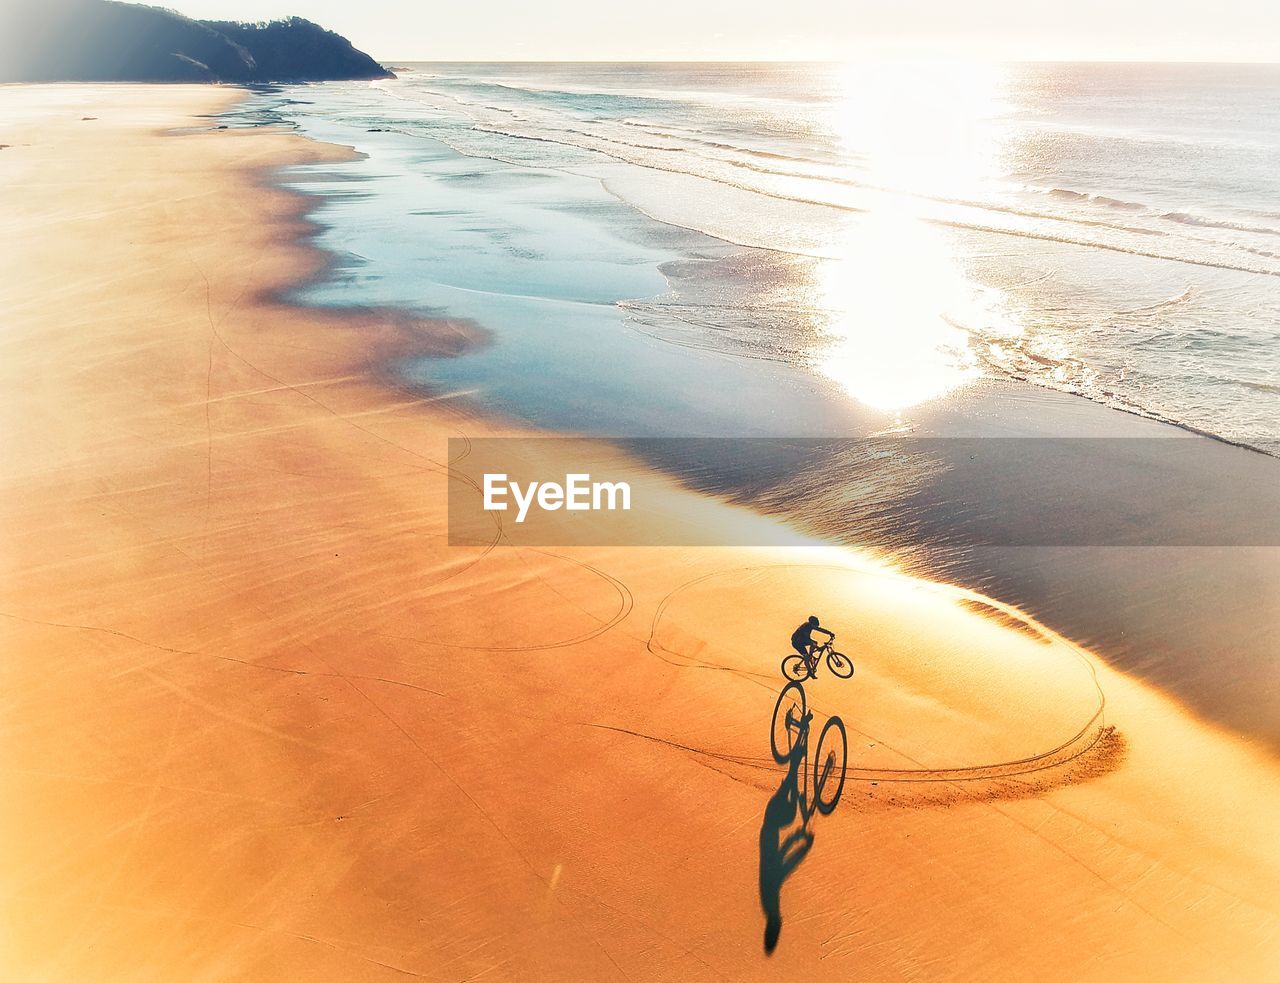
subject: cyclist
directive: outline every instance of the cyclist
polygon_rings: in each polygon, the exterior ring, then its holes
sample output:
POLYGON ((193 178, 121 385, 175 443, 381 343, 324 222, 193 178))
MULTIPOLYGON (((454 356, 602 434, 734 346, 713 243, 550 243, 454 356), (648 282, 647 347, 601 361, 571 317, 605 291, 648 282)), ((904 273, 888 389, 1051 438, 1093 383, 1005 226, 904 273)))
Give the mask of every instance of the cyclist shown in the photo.
POLYGON ((791 637, 791 643, 796 650, 805 660, 810 669, 810 678, 816 677, 816 662, 812 659, 813 651, 817 648, 817 644, 812 637, 812 633, 816 631, 826 635, 830 641, 836 637, 834 633, 821 627, 818 617, 811 615, 806 621, 796 628, 791 637))

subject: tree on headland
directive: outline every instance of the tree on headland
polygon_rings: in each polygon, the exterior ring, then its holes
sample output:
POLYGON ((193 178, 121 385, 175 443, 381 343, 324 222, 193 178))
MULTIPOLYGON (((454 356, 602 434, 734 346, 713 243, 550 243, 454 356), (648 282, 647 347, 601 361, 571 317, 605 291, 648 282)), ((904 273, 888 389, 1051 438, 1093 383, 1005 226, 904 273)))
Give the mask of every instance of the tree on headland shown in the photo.
POLYGON ((255 23, 243 23, 224 21, 208 21, 202 22, 252 53, 259 75, 265 79, 302 81, 323 79, 385 77, 390 74, 367 55, 356 49, 346 38, 302 17, 290 17, 285 19, 255 23))

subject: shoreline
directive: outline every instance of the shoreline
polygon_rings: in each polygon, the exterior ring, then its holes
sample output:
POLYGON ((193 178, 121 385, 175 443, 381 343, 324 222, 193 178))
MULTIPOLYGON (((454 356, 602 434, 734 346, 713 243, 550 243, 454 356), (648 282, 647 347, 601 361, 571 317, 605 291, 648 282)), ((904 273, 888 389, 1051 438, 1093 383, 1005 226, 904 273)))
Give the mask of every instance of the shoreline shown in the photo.
MULTIPOLYGON (((1090 715, 1089 676, 1063 669, 1082 650, 1026 618, 1038 638, 959 605, 980 596, 916 580, 840 549, 456 549, 444 543, 447 437, 527 433, 443 398, 404 400, 369 368, 370 343, 458 346, 464 326, 262 303, 314 261, 288 194, 254 189, 255 173, 325 148, 281 132, 158 135, 216 100, 208 89, 78 86, 71 101, 101 107, 88 124, 56 92, 0 89, 0 98, 36 101, 23 153, 0 163, 41 180, 4 194, 11 231, 27 245, 5 299, 16 316, 8 338, 6 427, 0 632, 7 658, 3 848, 6 917, 15 930, 0 952, 14 976, 439 976, 776 978, 777 973, 976 978, 1046 964, 1051 978, 1159 972, 1169 978, 1266 971, 1280 956, 1274 934, 1280 863, 1268 834, 1280 813, 1280 768, 1267 756, 1194 720, 1167 697, 1093 659, 1124 753, 1049 768, 1030 784, 998 778, 886 787, 853 773, 837 812, 818 821, 812 854, 781 886, 782 937, 772 957, 762 951, 765 809, 781 774, 766 750, 784 628, 800 596, 851 629, 859 672, 848 685, 820 679, 809 687, 813 706, 848 720, 856 769, 928 771, 1051 748, 1090 715), (84 153, 104 162, 81 186, 71 176, 84 153)), ((767 522, 649 476, 670 515, 711 522, 767 522)))
MULTIPOLYGON (((698 462, 693 480, 658 455, 647 459, 691 490, 761 510, 803 533, 839 545, 885 552, 911 573, 993 593, 1017 604, 1063 634, 1093 647, 1121 669, 1138 672, 1215 724, 1280 752, 1280 692, 1270 674, 1271 638, 1280 635, 1280 616, 1264 600, 1271 595, 1280 603, 1280 554, 1272 523, 1257 521, 1268 503, 1197 484, 1200 473, 1237 475, 1236 487, 1266 486, 1273 456, 1258 448, 1022 378, 987 379, 911 411, 919 437, 986 436, 1016 438, 1161 438, 1179 436, 1206 442, 1188 461, 1170 461, 1136 449, 1127 464, 1104 448, 1089 457, 1092 473, 1115 494, 1097 493, 1093 506, 1124 517, 1134 511, 1133 495, 1143 500, 1142 519, 1154 529, 1140 545, 1173 552, 1150 570, 1095 538, 1079 543, 1086 557, 1064 559, 1047 544, 966 552, 921 542, 913 527, 938 528, 936 501, 901 490, 900 498, 920 501, 908 524, 900 520, 857 524, 827 521, 822 503, 839 501, 835 491, 824 498, 770 494, 762 496, 722 478, 714 462, 698 462), (1151 483, 1134 488, 1131 477, 1141 469, 1180 474, 1188 486, 1204 492, 1199 502, 1151 483), (1227 448, 1251 451, 1260 463, 1237 462, 1227 448), (1101 576, 1113 589, 1101 597, 1093 582, 1101 576), (1193 561, 1178 549, 1204 546, 1193 561), (1216 665, 1218 672, 1207 676, 1195 666, 1216 665), (1214 531, 1197 539, 1196 528, 1214 531)), ((992 478, 977 497, 989 515, 1026 528, 1046 499, 1029 473, 1014 482, 992 478)), ((459 386, 431 374, 430 365, 414 374, 410 359, 385 364, 388 383, 429 398, 459 386)), ((551 421, 524 418, 517 407, 496 407, 482 396, 463 399, 487 418, 504 425, 572 436, 551 421)), ((278 177, 273 186, 306 197, 309 215, 323 208, 327 197, 301 186, 306 180, 278 177)), ((319 302, 314 309, 337 315, 352 308, 319 302)), ((307 304, 304 289, 294 289, 286 302, 307 304)), ((332 264, 338 255, 315 244, 332 264)), ((722 471, 733 472, 733 448, 722 471)), ((316 218, 320 228, 341 227, 316 218)))
MULTIPOLYGON (((958 390, 912 405, 913 415, 933 416, 932 406, 944 406, 952 396, 985 381, 1031 386, 1034 391, 1076 398, 1103 409, 1114 410, 1142 421, 1161 423, 1192 435, 1206 437, 1217 442, 1251 450, 1269 457, 1280 457, 1280 447, 1268 451, 1266 440, 1239 439, 1213 431, 1195 423, 1178 419, 1136 403, 1111 401, 1012 370, 1002 372, 997 369, 996 374, 962 385, 958 390)), ((709 242, 739 248, 752 254, 799 255, 779 247, 771 247, 724 236, 714 230, 657 214, 613 188, 609 179, 596 174, 564 168, 563 173, 597 184, 623 211, 640 215, 653 224, 709 242)), ((519 164, 474 148, 462 149, 441 136, 430 134, 425 141, 447 147, 461 159, 489 162, 537 171, 560 172, 560 168, 535 164, 519 164)), ((392 126, 323 137, 310 134, 311 139, 348 145, 344 137, 356 138, 375 133, 394 134, 413 137, 408 131, 392 126)), ((258 106, 254 111, 260 120, 274 119, 304 134, 309 132, 295 119, 289 119, 275 108, 258 106)), ((306 181, 296 176, 279 182, 314 199, 320 208, 330 196, 325 192, 305 188, 306 181)), ((627 307, 644 302, 647 298, 627 296, 615 305, 627 307)), ((716 353, 730 359, 741 357, 739 352, 727 349, 716 353)), ((670 276, 658 265, 669 291, 675 290, 670 276)), ((343 310, 341 302, 324 303, 320 306, 343 310)), ((785 359, 764 359, 781 365, 790 363, 785 359)), ((337 222, 325 224, 330 229, 341 228, 337 222)), ((655 335, 662 343, 679 344, 655 335)), ((524 418, 518 412, 506 414, 516 418, 524 418)), ((1184 260, 1157 256, 1176 263, 1184 260)), ((652 169, 651 165, 636 163, 643 169, 652 169)), ((364 179, 357 175, 351 178, 357 182, 364 179)), ((688 256, 679 256, 679 261, 686 261, 688 256)))

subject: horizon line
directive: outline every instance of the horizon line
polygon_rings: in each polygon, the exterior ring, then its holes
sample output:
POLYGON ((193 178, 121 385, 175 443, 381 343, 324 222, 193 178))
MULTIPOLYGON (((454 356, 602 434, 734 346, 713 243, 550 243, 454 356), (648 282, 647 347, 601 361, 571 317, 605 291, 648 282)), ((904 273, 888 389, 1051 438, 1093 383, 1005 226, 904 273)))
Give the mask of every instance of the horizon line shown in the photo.
POLYGON ((841 65, 859 61, 896 61, 913 62, 926 61, 1029 65, 1034 64, 1091 65, 1170 65, 1280 67, 1280 61, 1201 59, 1115 58, 989 58, 958 56, 939 57, 926 55, 904 56, 865 56, 847 59, 741 58, 631 58, 619 59, 450 57, 446 58, 376 58, 383 65, 399 62, 413 64, 543 64, 584 65, 588 64, 611 65, 697 64, 712 65, 773 64, 810 65, 841 65))

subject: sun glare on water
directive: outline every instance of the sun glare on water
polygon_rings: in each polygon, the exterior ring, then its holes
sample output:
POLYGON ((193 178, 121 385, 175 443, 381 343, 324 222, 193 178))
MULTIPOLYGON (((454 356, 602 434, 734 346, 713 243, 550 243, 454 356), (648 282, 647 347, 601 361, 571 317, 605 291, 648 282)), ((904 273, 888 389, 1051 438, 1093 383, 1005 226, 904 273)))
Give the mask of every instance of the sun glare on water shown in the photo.
POLYGON ((952 231, 936 221, 939 206, 975 195, 1000 172, 1003 158, 997 119, 1006 111, 1003 74, 999 66, 877 64, 847 68, 841 80, 842 97, 833 104, 829 125, 845 152, 846 181, 865 189, 865 211, 852 216, 832 246, 837 257, 817 265, 811 288, 814 305, 827 312, 818 368, 860 402, 882 410, 901 410, 954 391, 981 372, 964 326, 980 325, 984 331, 1015 336, 1020 330, 1001 309, 1000 294, 967 278, 954 251, 952 231))

